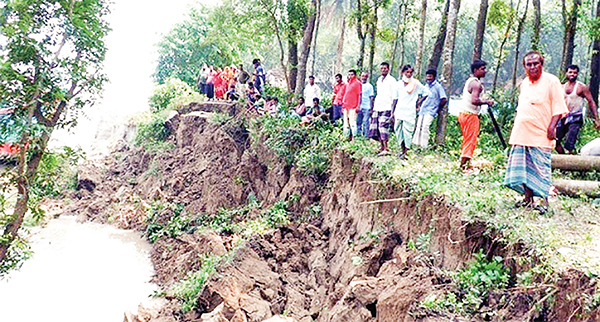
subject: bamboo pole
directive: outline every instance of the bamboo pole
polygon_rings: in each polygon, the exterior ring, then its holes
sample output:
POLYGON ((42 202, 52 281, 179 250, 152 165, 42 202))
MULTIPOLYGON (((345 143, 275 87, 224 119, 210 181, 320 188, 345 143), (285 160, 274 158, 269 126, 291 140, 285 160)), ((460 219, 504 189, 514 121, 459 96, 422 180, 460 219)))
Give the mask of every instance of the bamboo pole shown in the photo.
POLYGON ((587 156, 569 155, 564 155, 552 154, 552 169, 558 169, 572 171, 589 171, 593 170, 600 171, 600 157, 587 156))

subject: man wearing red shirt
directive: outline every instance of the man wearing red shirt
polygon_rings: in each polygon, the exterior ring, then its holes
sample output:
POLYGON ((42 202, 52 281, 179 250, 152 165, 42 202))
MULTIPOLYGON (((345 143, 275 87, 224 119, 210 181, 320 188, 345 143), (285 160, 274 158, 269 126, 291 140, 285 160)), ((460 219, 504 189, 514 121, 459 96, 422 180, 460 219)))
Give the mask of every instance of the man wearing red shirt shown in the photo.
POLYGON ((343 78, 341 74, 335 75, 336 83, 333 90, 332 109, 330 117, 333 123, 338 119, 342 117, 342 104, 345 93, 346 88, 347 84, 343 82, 343 78))
POLYGON ((348 76, 348 81, 342 103, 343 115, 343 131, 345 136, 350 140, 357 135, 357 109, 360 104, 362 92, 362 84, 357 78, 355 70, 350 70, 348 76))

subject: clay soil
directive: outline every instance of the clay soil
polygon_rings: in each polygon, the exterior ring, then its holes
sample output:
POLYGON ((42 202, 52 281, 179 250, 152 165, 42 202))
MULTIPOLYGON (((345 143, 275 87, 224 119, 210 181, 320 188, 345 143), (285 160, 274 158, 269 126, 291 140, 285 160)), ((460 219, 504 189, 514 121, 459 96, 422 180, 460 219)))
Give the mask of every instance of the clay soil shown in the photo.
MULTIPOLYGON (((525 268, 509 259, 522 253, 522 245, 503 245, 481 222, 467 223, 462 220, 460 211, 435 195, 416 197, 409 195, 406 186, 388 184, 371 180, 371 165, 363 160, 354 160, 338 150, 332 157, 332 166, 326 177, 305 176, 276 156, 261 142, 253 142, 243 118, 232 105, 195 104, 168 120, 174 149, 158 154, 123 144, 102 164, 89 164, 81 168, 79 190, 73 194, 69 211, 80 215, 81 219, 112 223, 124 228, 145 231, 146 210, 155 202, 183 204, 187 213, 215 214, 220 208, 233 208, 245 205, 251 194, 266 205, 295 196, 301 197, 289 209, 294 219, 291 224, 253 237, 239 248, 239 236, 198 230, 175 238, 162 238, 153 244, 152 258, 156 272, 155 281, 165 290, 201 266, 203 254, 223 255, 235 249, 234 259, 220 266, 203 288, 195 312, 181 313, 177 299, 166 295, 166 304, 151 312, 142 307, 137 320, 142 321, 407 321, 596 321, 597 311, 585 311, 585 299, 594 293, 595 281, 578 271, 567 272, 551 287, 552 293, 540 288, 512 288, 491 294, 480 314, 464 319, 449 313, 442 315, 425 310, 418 304, 429 294, 443 294, 453 288, 445 271, 459 269, 472 258, 472 253, 482 250, 489 256, 501 255, 506 258, 514 279, 517 272, 525 268), (407 242, 429 233, 429 251, 424 253, 409 250, 407 242), (224 109, 234 117, 225 124, 212 124, 205 113, 224 109), (308 206, 320 205, 320 216, 308 216, 308 206)), ((172 214, 167 211, 162 214, 166 221, 172 214)))

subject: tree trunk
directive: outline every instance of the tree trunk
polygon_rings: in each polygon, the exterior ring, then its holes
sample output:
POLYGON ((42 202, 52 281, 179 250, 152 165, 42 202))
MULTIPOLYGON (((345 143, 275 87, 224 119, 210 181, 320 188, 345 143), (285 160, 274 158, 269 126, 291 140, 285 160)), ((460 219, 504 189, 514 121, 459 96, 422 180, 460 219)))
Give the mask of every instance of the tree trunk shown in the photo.
POLYGON ((342 17, 340 35, 338 41, 336 56, 335 68, 334 75, 340 72, 342 68, 343 64, 343 54, 344 42, 345 32, 346 22, 345 17, 342 17))
MULTIPOLYGON (((415 78, 420 78, 422 74, 422 66, 424 46, 425 28, 426 24, 427 0, 422 0, 421 15, 420 19, 419 34, 418 46, 416 55, 415 70, 415 78)), ((487 0, 482 0, 485 1, 487 0)))
POLYGON ((311 75, 315 75, 315 65, 316 59, 317 45, 318 35, 321 18, 321 1, 319 0, 317 2, 318 6, 317 7, 317 17, 314 36, 313 49, 312 53, 313 53, 312 57, 311 74, 311 75))
POLYGON ((565 1, 567 0, 562 0, 562 5, 563 21, 565 28, 563 43, 563 48, 561 64, 560 71, 561 74, 565 72, 567 67, 572 64, 573 57, 574 53, 574 46, 575 48, 574 40, 577 28, 578 10, 581 4, 581 0, 573 0, 573 6, 571 11, 568 14, 565 1))
POLYGON ((405 64, 405 53, 406 49, 405 42, 406 29, 407 31, 406 25, 408 13, 408 3, 404 1, 403 0, 404 6, 404 10, 402 16, 402 24, 400 42, 401 47, 400 54, 400 62, 398 72, 398 78, 400 78, 400 74, 402 66, 405 64))
POLYGON ((481 0, 479 14, 476 27, 476 33, 474 43, 473 61, 481 59, 482 55, 482 50, 487 17, 488 5, 488 0, 481 0))
POLYGON ((295 90, 296 96, 301 96, 304 90, 308 59, 310 55, 311 46, 316 23, 317 9, 319 0, 312 0, 312 6, 311 11, 308 17, 307 23, 303 31, 302 45, 302 49, 299 62, 298 74, 297 78, 297 82, 295 90))
POLYGON ((357 65, 360 70, 364 69, 363 68, 364 60, 364 56, 366 41, 366 33, 368 32, 363 30, 363 8, 361 0, 357 0, 357 25, 356 23, 357 31, 357 35, 359 39, 360 43, 359 52, 359 57, 357 61, 357 65))
MULTIPOLYGON (((498 56, 496 61, 496 65, 492 87, 492 92, 495 92, 499 71, 502 64, 504 58, 503 55, 503 50, 510 36, 510 30, 512 29, 515 15, 510 13, 508 24, 507 22, 505 34, 499 49, 498 56)), ((519 0, 517 4, 516 11, 518 13, 520 5, 522 0, 519 0)))
POLYGON ((378 19, 377 10, 378 12, 378 6, 374 6, 372 10, 373 10, 373 20, 372 20, 370 28, 369 27, 370 44, 369 61, 367 69, 369 74, 369 82, 371 82, 373 78, 373 63, 375 51, 375 47, 376 35, 378 19))
MULTIPOLYGON (((593 98, 598 106, 598 97, 600 85, 600 35, 594 35, 593 48, 593 52, 590 65, 590 90, 593 98)), ((596 9, 596 19, 600 19, 600 2, 599 0, 596 9)))
POLYGON ((403 6, 405 5, 403 0, 401 0, 401 1, 398 7, 398 13, 396 16, 396 25, 395 38, 394 45, 392 51, 392 55, 390 63, 390 73, 392 73, 394 69, 395 65, 398 46, 401 26, 401 19, 403 6))
POLYGON ((437 69, 442 55, 443 47, 445 42, 447 26, 448 16, 450 5, 450 0, 446 0, 445 8, 442 14, 442 19, 434 47, 428 65, 428 69, 437 69))
POLYGON ((572 171, 600 171, 600 157, 588 156, 568 155, 552 154, 551 164, 553 169, 556 169, 572 171))
POLYGON ((532 35, 531 46, 532 50, 540 51, 540 46, 541 20, 541 7, 540 0, 533 0, 534 13, 533 24, 533 31, 532 35))
POLYGON ((298 44, 296 40, 290 35, 288 39, 288 57, 289 79, 289 83, 288 90, 290 93, 294 93, 297 85, 298 69, 298 44))
MULTIPOLYGON (((446 38, 443 49, 442 57, 443 61, 442 66, 442 82, 449 97, 452 93, 451 89, 452 73, 452 62, 454 51, 456 30, 458 14, 460 7, 461 0, 451 0, 448 16, 448 26, 446 38)), ((436 145, 444 145, 447 125, 447 103, 441 110, 439 114, 436 135, 436 145)))
POLYGON ((518 65, 519 65, 520 42, 527 15, 528 9, 529 0, 526 1, 525 9, 521 18, 518 23, 516 40, 515 45, 515 57, 513 65, 512 84, 513 89, 516 85, 518 65))
POLYGON ((599 189, 600 191, 600 182, 596 181, 569 180, 562 179, 555 179, 552 183, 561 194, 576 197, 583 195, 594 198, 600 196, 599 189))

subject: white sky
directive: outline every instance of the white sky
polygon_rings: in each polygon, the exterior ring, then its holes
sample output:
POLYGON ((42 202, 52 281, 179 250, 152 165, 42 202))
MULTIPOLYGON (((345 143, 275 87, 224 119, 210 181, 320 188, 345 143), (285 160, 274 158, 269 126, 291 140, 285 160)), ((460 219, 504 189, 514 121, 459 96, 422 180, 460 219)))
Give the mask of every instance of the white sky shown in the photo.
MULTIPOLYGON (((96 148, 92 146, 99 128, 109 126, 116 121, 125 120, 128 115, 149 109, 147 102, 152 90, 153 82, 151 76, 154 72, 158 56, 155 45, 176 23, 182 21, 186 16, 188 6, 197 2, 193 0, 171 0, 167 1, 153 0, 114 0, 108 20, 113 31, 107 36, 106 43, 108 50, 105 62, 105 72, 108 76, 110 83, 105 84, 103 98, 96 106, 83 110, 87 117, 80 117, 78 127, 69 131, 58 131, 53 134, 53 140, 50 145, 54 147, 65 145, 74 146, 80 145, 87 153, 96 148)), ((200 0, 199 2, 210 5, 220 0, 200 0)))

